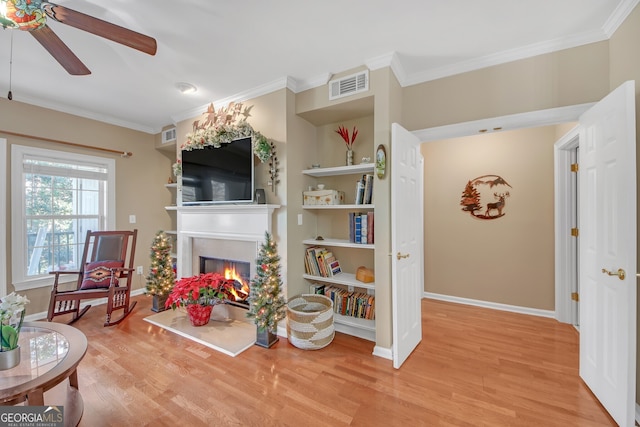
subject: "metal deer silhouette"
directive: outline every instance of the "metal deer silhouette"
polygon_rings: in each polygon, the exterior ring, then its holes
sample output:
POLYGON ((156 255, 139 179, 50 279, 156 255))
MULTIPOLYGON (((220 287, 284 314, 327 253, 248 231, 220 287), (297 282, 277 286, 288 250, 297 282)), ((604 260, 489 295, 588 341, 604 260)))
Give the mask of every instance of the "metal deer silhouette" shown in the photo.
POLYGON ((485 216, 490 217, 490 211, 497 210, 498 212, 497 216, 502 216, 502 211, 505 205, 505 198, 510 196, 509 192, 505 193, 494 193, 494 197, 498 199, 498 201, 494 203, 488 203, 485 213, 485 216))

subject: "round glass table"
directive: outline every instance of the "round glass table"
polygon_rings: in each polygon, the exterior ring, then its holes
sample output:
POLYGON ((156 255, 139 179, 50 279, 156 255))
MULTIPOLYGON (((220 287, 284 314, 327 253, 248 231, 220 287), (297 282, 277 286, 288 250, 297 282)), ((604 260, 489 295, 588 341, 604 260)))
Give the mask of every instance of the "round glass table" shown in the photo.
POLYGON ((0 371, 0 405, 15 405, 24 402, 31 406, 53 405, 64 406, 65 425, 78 425, 83 411, 83 401, 78 389, 77 367, 87 351, 87 340, 84 334, 76 328, 65 324, 45 322, 25 322, 20 332, 19 343, 21 350, 19 365, 10 369, 0 371), (68 384, 62 382, 68 378, 68 384))

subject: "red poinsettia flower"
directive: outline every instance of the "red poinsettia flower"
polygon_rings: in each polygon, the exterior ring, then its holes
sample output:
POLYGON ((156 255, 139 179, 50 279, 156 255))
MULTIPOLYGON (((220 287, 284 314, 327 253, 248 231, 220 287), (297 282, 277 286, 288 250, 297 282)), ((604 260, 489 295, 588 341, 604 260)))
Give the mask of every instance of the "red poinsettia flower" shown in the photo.
POLYGON ((199 275, 183 278, 177 281, 167 299, 165 307, 175 309, 178 307, 194 304, 205 305, 214 305, 226 298, 233 286, 233 280, 226 279, 221 273, 205 273, 199 275))

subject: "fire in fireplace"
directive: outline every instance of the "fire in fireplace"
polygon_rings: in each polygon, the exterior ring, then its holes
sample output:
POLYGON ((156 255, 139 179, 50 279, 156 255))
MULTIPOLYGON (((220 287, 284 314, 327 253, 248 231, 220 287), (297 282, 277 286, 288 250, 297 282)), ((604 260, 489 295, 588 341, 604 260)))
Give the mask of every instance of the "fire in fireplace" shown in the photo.
POLYGON ((229 297, 225 302, 229 304, 236 305, 244 308, 248 308, 248 299, 250 292, 249 282, 250 278, 250 263, 248 262, 211 257, 204 257, 200 256, 200 273, 219 273, 229 280, 233 280, 233 288, 229 297))

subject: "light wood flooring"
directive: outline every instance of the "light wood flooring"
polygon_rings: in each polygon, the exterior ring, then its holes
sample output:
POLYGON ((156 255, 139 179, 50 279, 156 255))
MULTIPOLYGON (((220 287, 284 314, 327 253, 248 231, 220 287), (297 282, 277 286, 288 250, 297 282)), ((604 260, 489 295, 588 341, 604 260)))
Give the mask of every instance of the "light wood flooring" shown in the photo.
POLYGON ((271 350, 255 346, 233 358, 142 321, 150 312, 151 299, 139 295, 135 312, 119 326, 103 328, 104 305, 93 307, 75 326, 87 334, 89 349, 78 369, 80 390, 86 406, 80 426, 401 426, 609 426, 616 425, 578 377, 578 333, 570 326, 548 319, 423 299, 423 340, 399 371, 392 368, 391 361, 372 356, 373 343, 339 333, 326 349, 305 352, 292 346, 283 337, 271 350))

